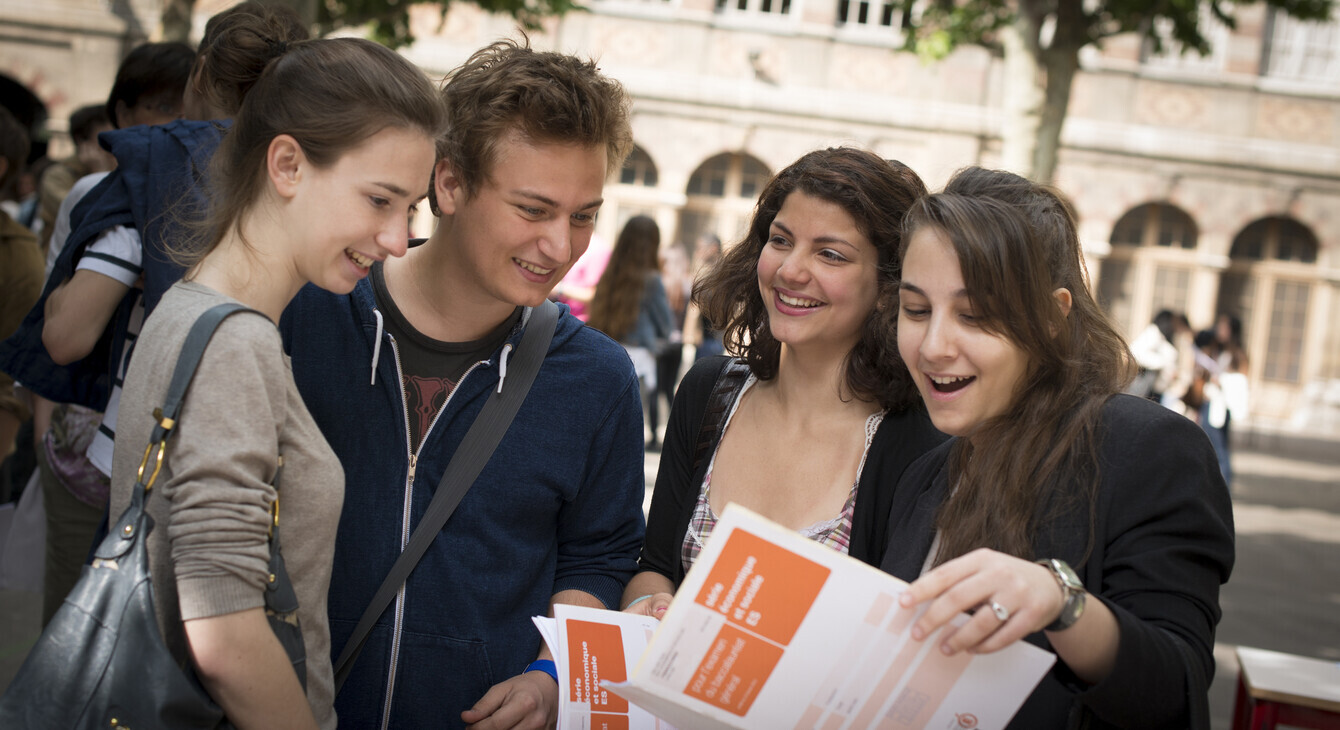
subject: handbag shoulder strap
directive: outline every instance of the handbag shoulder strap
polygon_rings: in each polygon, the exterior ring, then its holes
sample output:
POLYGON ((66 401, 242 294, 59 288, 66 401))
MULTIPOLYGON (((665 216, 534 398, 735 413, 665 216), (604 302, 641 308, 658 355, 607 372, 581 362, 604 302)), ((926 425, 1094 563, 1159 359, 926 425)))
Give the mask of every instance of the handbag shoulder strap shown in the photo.
POLYGON ((443 527, 498 445, 531 387, 554 334, 559 314, 557 305, 548 300, 533 310, 516 351, 509 361, 505 393, 502 387, 492 393, 455 452, 422 519, 361 617, 335 664, 335 690, 337 694, 347 678, 373 627, 443 527))
POLYGON ((146 495, 157 476, 166 453, 166 442, 174 429, 187 391, 212 336, 224 319, 239 311, 256 311, 237 303, 230 302, 213 306, 198 317, 187 334, 178 357, 162 406, 154 410, 155 423, 139 471, 129 507, 108 532, 113 539, 104 540, 95 551, 94 557, 108 559, 117 557, 129 549, 132 531, 126 531, 125 527, 134 523, 144 508, 146 495))

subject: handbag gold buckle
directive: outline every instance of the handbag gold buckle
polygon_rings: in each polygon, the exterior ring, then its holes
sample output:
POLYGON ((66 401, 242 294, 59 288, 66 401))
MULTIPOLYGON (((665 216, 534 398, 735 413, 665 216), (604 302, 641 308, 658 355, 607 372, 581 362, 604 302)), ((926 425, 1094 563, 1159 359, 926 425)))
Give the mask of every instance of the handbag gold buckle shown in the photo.
POLYGON ((137 472, 137 478, 144 486, 146 493, 150 490, 161 470, 165 453, 166 441, 151 442, 146 448, 143 458, 137 472), (158 449, 156 456, 154 468, 148 480, 144 481, 144 473, 150 458, 150 454, 154 449, 156 445, 158 449))
MULTIPOLYGON (((150 490, 161 470, 166 448, 166 436, 162 441, 150 443, 146 448, 145 453, 137 472, 137 480, 144 484, 146 493, 150 490), (157 445, 158 450, 155 460, 155 466, 148 481, 144 481, 144 473, 149 460, 150 453, 157 445)), ((153 415, 159 424, 168 434, 175 426, 175 419, 163 417, 162 408, 154 408, 153 415)))

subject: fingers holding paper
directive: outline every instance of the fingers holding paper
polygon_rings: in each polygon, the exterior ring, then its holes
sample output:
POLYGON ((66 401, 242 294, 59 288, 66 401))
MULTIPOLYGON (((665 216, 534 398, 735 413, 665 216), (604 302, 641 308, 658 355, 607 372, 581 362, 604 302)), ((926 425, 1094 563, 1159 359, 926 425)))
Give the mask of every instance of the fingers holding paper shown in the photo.
POLYGON ((995 652, 1032 633, 1041 630, 1055 620, 1063 608, 1064 597, 1051 573, 1043 566, 1002 553, 983 548, 947 562, 924 574, 909 586, 899 600, 905 608, 926 602, 926 609, 911 629, 913 637, 921 641, 962 613, 972 613, 967 622, 957 627, 950 625, 940 637, 941 650, 948 654, 964 651, 975 653, 995 652))

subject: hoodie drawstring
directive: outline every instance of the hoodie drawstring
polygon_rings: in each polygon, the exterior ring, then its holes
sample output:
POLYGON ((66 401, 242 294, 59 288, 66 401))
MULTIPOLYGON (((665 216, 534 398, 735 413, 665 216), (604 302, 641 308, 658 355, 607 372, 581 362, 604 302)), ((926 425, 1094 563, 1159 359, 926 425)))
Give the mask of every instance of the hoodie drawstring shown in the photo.
POLYGON ((513 348, 511 342, 504 345, 500 355, 499 374, 499 379, 496 393, 501 394, 502 388, 506 377, 507 369, 508 357, 513 348))
POLYGON ((383 322, 383 317, 379 310, 373 308, 373 313, 376 319, 377 326, 371 365, 371 385, 375 386, 376 382, 376 370, 378 365, 384 327, 383 322))

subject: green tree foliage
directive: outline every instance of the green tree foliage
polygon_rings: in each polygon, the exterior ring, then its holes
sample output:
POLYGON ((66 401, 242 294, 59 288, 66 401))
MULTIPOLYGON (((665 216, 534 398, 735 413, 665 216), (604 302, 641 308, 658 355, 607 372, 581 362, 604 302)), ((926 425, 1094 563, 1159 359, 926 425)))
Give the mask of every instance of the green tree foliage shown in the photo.
MULTIPOLYGON (((450 6, 450 0, 318 0, 315 27, 322 34, 344 27, 370 25, 371 38, 393 48, 409 44, 414 40, 409 27, 409 6, 416 4, 437 6, 444 18, 450 6)), ((549 16, 560 16, 579 7, 573 0, 467 0, 490 12, 512 15, 527 31, 537 29, 542 19, 549 16)))
MULTIPOLYGON (((414 42, 409 25, 409 7, 416 4, 437 6, 444 18, 452 0, 271 0, 292 6, 317 35, 323 35, 342 28, 368 26, 371 38, 393 49, 414 42)), ((460 0, 472 2, 487 11, 511 15, 527 30, 537 29, 544 17, 557 16, 582 8, 573 0, 460 0)), ((190 32, 190 15, 196 0, 166 0, 162 14, 165 35, 170 40, 186 40, 190 32)))
MULTIPOLYGON (((1201 5, 1206 3, 1211 14, 1230 28, 1236 27, 1234 9, 1251 1, 1207 0, 899 0, 905 18, 919 18, 906 24, 907 48, 929 60, 940 59, 962 44, 982 45, 1005 58, 1004 155, 1008 167, 1039 180, 1050 180, 1055 169, 1056 152, 1081 48, 1118 34, 1136 33, 1147 39, 1155 52, 1163 52, 1166 39, 1176 42, 1184 53, 1208 54, 1212 49, 1202 24, 1201 5)), ((1267 4, 1302 20, 1323 20, 1329 18, 1333 0, 1264 0, 1267 4)))

